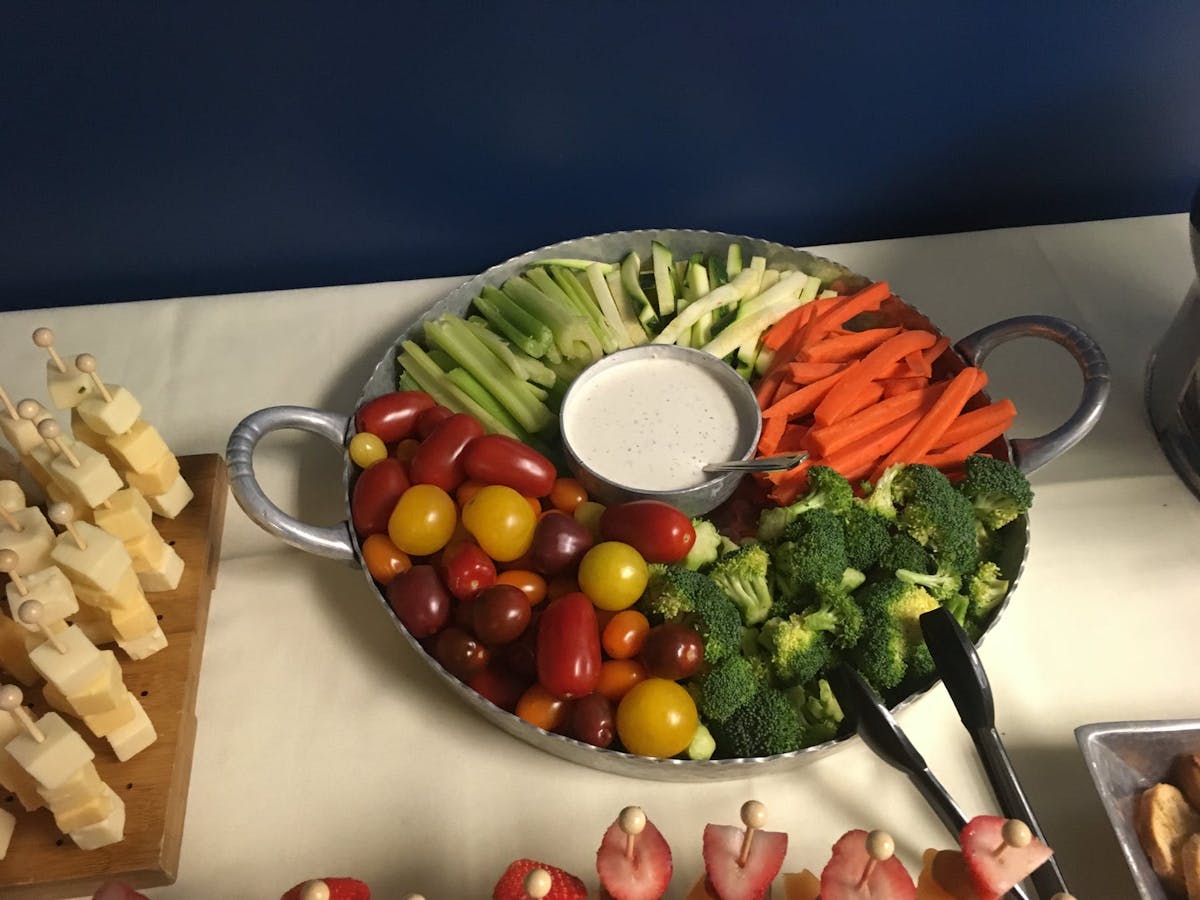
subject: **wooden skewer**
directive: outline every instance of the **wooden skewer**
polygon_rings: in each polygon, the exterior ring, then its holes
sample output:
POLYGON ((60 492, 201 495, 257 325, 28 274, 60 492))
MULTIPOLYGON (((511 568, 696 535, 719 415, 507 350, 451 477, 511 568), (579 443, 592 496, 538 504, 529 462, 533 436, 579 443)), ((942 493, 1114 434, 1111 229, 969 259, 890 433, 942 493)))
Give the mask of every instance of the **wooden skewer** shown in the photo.
POLYGON ((1007 848, 1011 847, 1019 849, 1029 845, 1033 838, 1032 832, 1025 823, 1017 819, 1008 819, 1002 827, 1001 836, 1001 843, 991 852, 994 857, 999 858, 1007 848))
POLYGON ((8 574, 13 584, 21 596, 27 596, 28 590, 21 575, 15 571, 19 563, 19 556, 15 551, 9 548, 0 550, 0 573, 8 574))
POLYGON ((17 532, 23 532, 24 526, 15 517, 11 512, 2 506, 0 506, 0 519, 3 519, 5 526, 10 529, 17 532))
POLYGON ((738 865, 744 867, 748 861, 753 839, 756 832, 765 826, 767 818, 767 813, 765 805, 758 801, 751 800, 743 804, 740 812, 742 821, 746 827, 738 860, 738 865))
POLYGON ((549 894, 553 885, 552 878, 546 870, 541 868, 535 868, 528 873, 523 882, 524 889, 529 898, 533 900, 541 900, 549 894))
POLYGON ((16 407, 19 417, 26 420, 33 422, 45 411, 42 406, 38 401, 28 398, 20 401, 16 407))
POLYGON ((52 632, 44 620, 45 609, 42 603, 34 598, 21 603, 18 614, 21 621, 32 626, 45 637, 48 642, 59 652, 63 654, 67 654, 67 647, 61 641, 57 635, 52 632))
POLYGON ((618 825, 626 836, 625 856, 628 861, 633 859, 637 837, 644 831, 646 824, 646 817, 642 809, 636 806, 629 806, 622 810, 618 819, 618 825))
POLYGON ((74 540, 80 550, 87 550, 87 544, 82 535, 76 527, 73 520, 74 512, 69 503, 59 502, 50 505, 47 509, 47 516, 51 522, 63 526, 74 540))
POLYGON ((68 370, 64 362, 54 348, 54 334, 51 329, 44 327, 40 327, 33 332, 32 339, 36 346, 46 349, 52 361, 62 374, 66 374, 68 370))
POLYGON ((330 891, 328 885, 322 880, 313 880, 306 883, 301 890, 299 900, 329 900, 330 896, 330 891))
POLYGON ((68 443, 62 439, 62 428, 54 418, 48 418, 39 423, 37 427, 39 435, 53 448, 57 448, 58 452, 62 454, 74 468, 79 468, 81 464, 78 458, 70 448, 68 443))
POLYGON ((400 900, 427 900, 423 895, 416 893, 406 893, 400 900))
POLYGON ((37 726, 23 706, 23 694, 18 686, 10 684, 0 687, 0 709, 11 713, 24 730, 39 744, 45 742, 45 736, 37 726))
POLYGON ((1066 892, 1058 892, 1051 897, 1050 900, 1077 900, 1073 895, 1066 892))
POLYGON ((0 388, 0 403, 11 420, 18 420, 19 416, 16 408, 3 388, 0 388))
POLYGON ((878 862, 884 862, 894 856, 894 841, 890 834, 881 830, 874 830, 867 835, 865 845, 869 857, 862 875, 859 880, 857 886, 861 888, 866 882, 878 862))
POLYGON ((82 372, 90 375, 92 380, 98 391, 106 402, 112 402, 112 396, 97 372, 97 363, 95 357, 90 354, 85 353, 77 356, 75 362, 76 367, 82 372))

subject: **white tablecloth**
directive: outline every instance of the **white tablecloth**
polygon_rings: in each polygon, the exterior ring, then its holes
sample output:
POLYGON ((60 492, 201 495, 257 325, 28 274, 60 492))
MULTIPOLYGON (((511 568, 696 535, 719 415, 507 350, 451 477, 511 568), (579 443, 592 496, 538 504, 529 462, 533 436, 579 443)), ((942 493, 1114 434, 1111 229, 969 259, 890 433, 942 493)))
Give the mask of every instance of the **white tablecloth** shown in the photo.
MULTIPOLYGON (((484 897, 509 860, 528 855, 565 867, 595 886, 594 853, 604 830, 624 804, 640 803, 671 843, 677 869, 669 897, 681 897, 702 868, 699 839, 706 821, 735 823, 744 799, 766 801, 772 827, 791 835, 785 871, 823 866, 833 840, 851 826, 892 830, 901 856, 915 870, 922 848, 950 846, 950 840, 904 778, 857 743, 803 770, 728 784, 678 785, 624 779, 568 764, 502 734, 452 699, 407 646, 356 570, 285 548, 261 532, 230 502, 218 588, 213 597, 198 703, 199 726, 179 880, 149 893, 156 898, 272 898, 297 881, 325 874, 351 874, 368 881, 381 899, 417 890, 432 898, 484 897)), ((1074 742, 1073 727, 1096 721, 1196 715, 1200 506, 1170 469, 1148 428, 1142 405, 1143 365, 1192 281, 1185 216, 1166 216, 822 247, 816 250, 890 284, 955 337, 1007 316, 1040 312, 1072 319, 1100 341, 1112 364, 1114 384, 1107 412, 1096 430, 1069 454, 1035 474, 1032 552, 1015 601, 981 652, 994 686, 1000 728, 1074 891, 1083 898, 1132 898, 1134 890, 1074 742)), ((293 403, 349 412, 368 373, 407 322, 461 279, 445 279, 3 314, 0 382, 13 397, 44 397, 43 356, 27 338, 40 324, 54 327, 63 353, 93 352, 107 381, 129 384, 177 453, 221 451, 235 422, 258 407, 293 403)), ((1012 397, 1021 411, 1015 432, 1029 436, 1055 426, 1074 407, 1080 380, 1070 357, 1049 343, 1028 340, 1000 348, 988 362, 993 395, 1012 397)), ((341 518, 338 453, 315 438, 288 434, 265 440, 256 459, 262 483, 283 507, 311 521, 331 523, 341 518)), ((970 814, 996 811, 971 746, 942 688, 900 716, 928 763, 970 814)))

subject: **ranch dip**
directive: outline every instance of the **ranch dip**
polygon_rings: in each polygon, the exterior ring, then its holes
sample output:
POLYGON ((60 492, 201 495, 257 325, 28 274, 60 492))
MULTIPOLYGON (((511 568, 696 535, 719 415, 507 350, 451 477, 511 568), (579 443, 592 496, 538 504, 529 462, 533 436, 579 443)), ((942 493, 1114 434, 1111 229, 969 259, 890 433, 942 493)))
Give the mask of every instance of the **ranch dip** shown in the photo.
POLYGON ((607 480, 637 490, 669 491, 694 487, 711 477, 701 471, 706 464, 735 458, 739 436, 737 414, 733 398, 713 373, 686 360, 666 357, 637 359, 607 368, 574 387, 560 426, 575 455, 589 468, 607 480))

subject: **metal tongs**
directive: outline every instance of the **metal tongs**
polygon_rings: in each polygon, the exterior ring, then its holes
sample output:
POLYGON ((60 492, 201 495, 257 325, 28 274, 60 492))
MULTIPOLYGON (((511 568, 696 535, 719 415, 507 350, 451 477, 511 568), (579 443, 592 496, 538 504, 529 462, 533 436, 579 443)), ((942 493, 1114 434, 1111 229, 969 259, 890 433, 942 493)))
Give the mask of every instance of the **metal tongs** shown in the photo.
MULTIPOLYGON (((948 610, 940 607, 921 616, 921 625, 929 651, 965 726, 973 740, 994 793, 1005 816, 1024 821, 1041 841, 1046 840, 1015 774, 994 723, 994 708, 990 686, 973 644, 948 610)), ((828 680, 846 716, 868 747, 880 758, 906 775, 957 842, 968 819, 935 775, 879 698, 856 671, 842 663, 831 672, 828 680)), ((1069 894, 1054 856, 1030 876, 1039 897, 1048 900, 1058 893, 1069 894)), ((1030 900, 1019 884, 1007 894, 1019 900, 1030 900)))

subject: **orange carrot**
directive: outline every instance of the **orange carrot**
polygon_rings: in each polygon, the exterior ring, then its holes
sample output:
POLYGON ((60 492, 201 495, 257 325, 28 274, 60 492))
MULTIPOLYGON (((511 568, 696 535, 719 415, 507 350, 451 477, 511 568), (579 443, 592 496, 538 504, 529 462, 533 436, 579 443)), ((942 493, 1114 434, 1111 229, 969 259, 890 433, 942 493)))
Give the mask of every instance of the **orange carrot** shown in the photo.
POLYGON ((814 362, 844 362, 857 359, 890 338, 900 333, 901 327, 868 329, 863 331, 829 336, 800 350, 798 356, 801 361, 814 362))
POLYGON ((810 383, 833 374, 846 368, 846 364, 838 362, 793 362, 788 365, 788 370, 792 380, 801 385, 810 383))
POLYGON ((814 411, 814 419, 817 425, 828 425, 845 415, 849 402, 856 397, 866 384, 875 379, 884 368, 901 359, 914 349, 922 349, 934 345, 936 336, 926 331, 912 330, 903 332, 885 341, 860 360, 852 364, 839 378, 838 382, 821 401, 814 411))
POLYGON ((962 463, 967 457, 981 449, 1003 435, 1011 424, 1010 420, 995 425, 975 433, 944 450, 928 454, 922 458, 921 462, 942 469, 952 467, 962 463))
POLYGON ((758 454, 764 456, 769 456, 778 452, 779 444, 783 437, 787 427, 787 420, 783 416, 775 419, 764 419, 758 446, 758 454))
POLYGON ((829 310, 814 318, 804 329, 804 344, 812 344, 831 330, 841 325, 860 313, 876 309, 892 295, 886 282, 876 282, 852 295, 841 298, 842 302, 832 306, 829 310))
POLYGON ((926 365, 932 371, 932 364, 949 348, 950 342, 949 338, 943 336, 938 338, 934 345, 923 352, 926 365))
POLYGON ((846 406, 846 415, 851 416, 879 402, 883 396, 883 388, 879 383, 871 382, 846 406))
POLYGON ((811 428, 807 442, 814 455, 827 456, 855 442, 912 410, 929 407, 945 388, 945 383, 937 383, 924 388, 882 401, 832 425, 811 428))
POLYGON ((858 472, 864 465, 870 472, 870 467, 876 464, 878 460, 888 454, 907 437, 925 414, 924 410, 914 409, 872 432, 860 440, 824 458, 820 464, 826 465, 848 477, 847 473, 858 472))
POLYGON ((952 445, 976 433, 990 428, 1001 423, 1010 423, 1016 415, 1015 405, 1009 399, 1002 399, 980 408, 962 413, 954 420, 936 444, 934 449, 941 449, 952 445))
POLYGON ((841 371, 802 387, 784 399, 769 406, 763 412, 764 419, 777 417, 785 419, 792 417, 800 417, 812 412, 828 393, 845 376, 841 371))
POLYGON ((807 427, 800 425, 788 425, 778 446, 776 452, 783 453, 794 452, 806 449, 805 446, 805 439, 809 430, 807 427))
POLYGON ((966 367, 956 375, 927 412, 923 415, 919 424, 913 428, 900 444, 889 453, 876 468, 874 480, 892 463, 915 461, 927 454, 958 415, 967 401, 976 391, 976 377, 980 370, 972 367, 966 367))
POLYGON ((771 402, 776 403, 798 390, 800 385, 792 380, 786 378, 779 383, 771 402))
POLYGON ((765 409, 770 405, 775 392, 778 386, 784 377, 784 370, 767 374, 762 378, 756 391, 756 395, 761 410, 765 409))
POLYGON ((928 378, 919 376, 910 376, 908 377, 898 377, 881 380, 875 383, 881 384, 883 397, 889 398, 924 388, 928 383, 928 378))
POLYGON ((805 460, 798 466, 788 471, 768 473, 766 477, 773 485, 769 494, 770 498, 779 505, 789 505, 802 493, 807 489, 809 468, 815 463, 810 457, 805 460))
POLYGON ((928 361, 926 360, 922 351, 915 351, 905 356, 905 363, 908 367, 912 375, 927 378, 932 377, 932 369, 928 361))
POLYGON ((799 306, 787 314, 767 330, 762 339, 762 344, 769 349, 777 350, 812 316, 811 303, 799 306))

